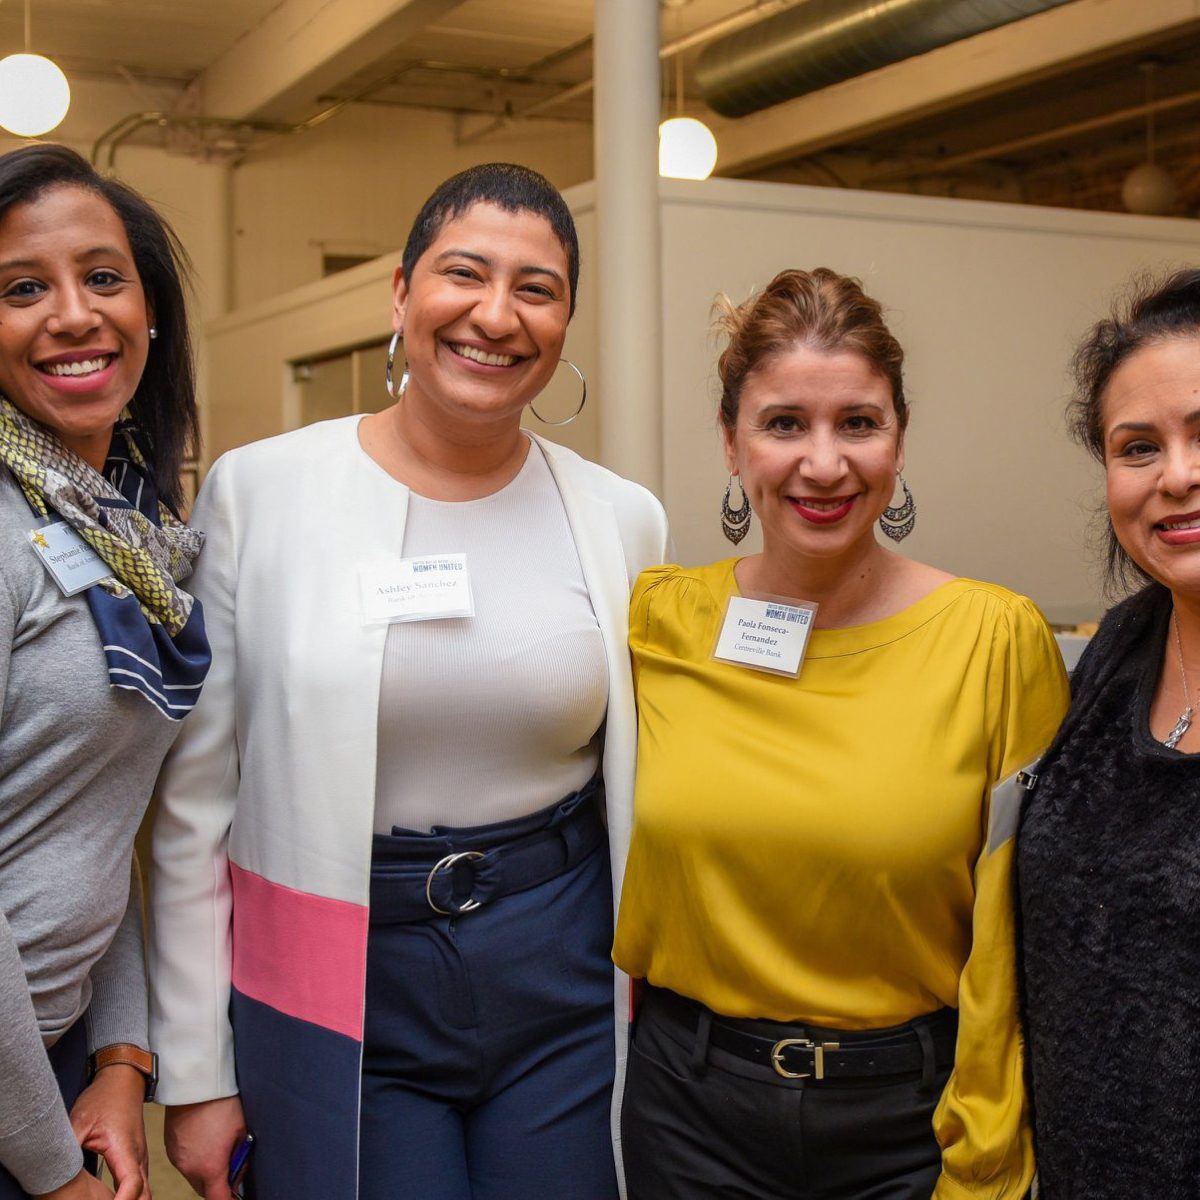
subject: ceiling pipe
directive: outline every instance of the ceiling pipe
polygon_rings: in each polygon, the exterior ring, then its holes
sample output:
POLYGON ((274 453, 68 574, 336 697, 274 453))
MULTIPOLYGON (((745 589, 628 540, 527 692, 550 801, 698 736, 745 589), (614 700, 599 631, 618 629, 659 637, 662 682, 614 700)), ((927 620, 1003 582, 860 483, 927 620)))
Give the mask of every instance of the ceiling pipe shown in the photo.
POLYGON ((1061 5, 1071 0, 811 0, 707 45, 696 64, 696 79, 706 103, 725 117, 740 117, 1061 5))
MULTIPOLYGON (((660 46, 659 59, 663 61, 694 47, 761 22, 804 2, 804 0, 758 0, 758 2, 711 22, 660 46)), ((476 130, 460 135, 458 145, 466 145, 480 140, 520 119, 539 116, 559 106, 582 98, 590 94, 594 86, 594 80, 587 79, 508 115, 499 118, 476 130)), ((584 43, 580 43, 575 49, 582 49, 584 43)))

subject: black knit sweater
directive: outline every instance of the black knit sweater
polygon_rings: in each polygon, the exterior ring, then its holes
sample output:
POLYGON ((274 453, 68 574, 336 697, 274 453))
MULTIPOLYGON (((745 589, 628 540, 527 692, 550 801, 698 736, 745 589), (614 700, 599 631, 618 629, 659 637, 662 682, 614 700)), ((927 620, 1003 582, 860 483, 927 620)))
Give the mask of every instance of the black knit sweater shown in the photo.
POLYGON ((1071 713, 1038 771, 1040 777, 1023 816, 1017 859, 1022 948, 1024 1014, 1041 1194, 1044 1200, 1194 1200, 1200 1196, 1200 755, 1181 754, 1156 743, 1149 733, 1149 711, 1168 631, 1170 596, 1153 584, 1109 613, 1075 673, 1071 713))

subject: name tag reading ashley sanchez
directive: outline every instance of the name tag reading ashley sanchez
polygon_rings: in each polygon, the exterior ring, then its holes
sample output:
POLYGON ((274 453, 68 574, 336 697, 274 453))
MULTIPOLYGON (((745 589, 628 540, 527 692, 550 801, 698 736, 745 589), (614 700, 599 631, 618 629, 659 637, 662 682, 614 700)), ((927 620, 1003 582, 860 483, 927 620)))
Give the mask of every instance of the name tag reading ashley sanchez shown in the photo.
POLYGON ((113 569, 100 558, 70 525, 62 520, 39 525, 28 532, 32 547, 64 596, 70 597, 113 575, 113 569))
POLYGON ((360 582, 364 624, 378 624, 451 618, 473 617, 474 611, 466 554, 459 553, 376 562, 360 567, 360 582))
POLYGON ((715 659, 737 665, 794 677, 799 673, 817 607, 816 603, 753 598, 735 595, 730 597, 725 616, 713 653, 715 659))

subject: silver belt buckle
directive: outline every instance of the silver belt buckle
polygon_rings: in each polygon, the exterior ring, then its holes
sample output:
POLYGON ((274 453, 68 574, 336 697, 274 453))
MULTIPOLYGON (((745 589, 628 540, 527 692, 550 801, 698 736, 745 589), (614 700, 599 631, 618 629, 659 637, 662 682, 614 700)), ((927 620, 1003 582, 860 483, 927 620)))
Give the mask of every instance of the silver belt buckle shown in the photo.
POLYGON ((821 1081, 825 1078, 825 1065, 824 1058, 825 1052, 840 1049, 840 1043, 834 1042, 815 1043, 809 1039, 803 1038, 783 1039, 775 1043, 771 1052, 771 1062, 776 1073, 782 1077, 792 1079, 814 1078, 821 1081), (783 1067, 783 1055, 785 1050, 793 1046, 798 1046, 804 1049, 813 1051, 814 1059, 814 1072, 793 1072, 783 1067))
POLYGON ((469 898, 456 909, 444 909, 437 905, 432 896, 432 885, 439 872, 450 869, 459 861, 475 861, 484 857, 484 852, 474 850, 451 853, 445 856, 434 865, 428 874, 425 885, 425 895, 431 910, 443 915, 456 915, 475 910, 481 906, 479 901, 469 898))

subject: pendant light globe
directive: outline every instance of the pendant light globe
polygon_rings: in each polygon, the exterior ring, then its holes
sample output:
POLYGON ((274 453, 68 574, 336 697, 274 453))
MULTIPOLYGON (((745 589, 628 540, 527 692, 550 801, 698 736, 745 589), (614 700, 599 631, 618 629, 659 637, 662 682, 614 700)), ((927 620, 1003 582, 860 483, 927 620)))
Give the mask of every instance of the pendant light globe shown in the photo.
POLYGON ((11 133, 25 137, 39 136, 55 128, 64 118, 70 105, 70 88, 66 77, 57 65, 43 56, 25 53, 11 54, 0 61, 0 126, 11 133))
POLYGON ((718 151, 715 137, 703 122, 689 117, 674 117, 661 123, 659 127, 659 173, 661 177, 700 180, 709 178, 716 164, 718 151))

